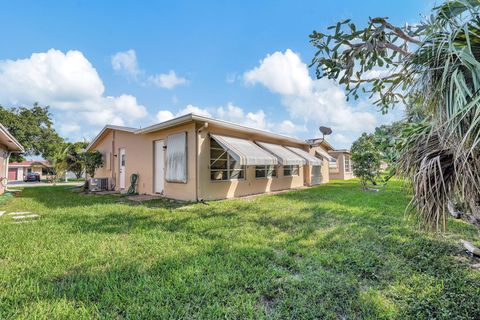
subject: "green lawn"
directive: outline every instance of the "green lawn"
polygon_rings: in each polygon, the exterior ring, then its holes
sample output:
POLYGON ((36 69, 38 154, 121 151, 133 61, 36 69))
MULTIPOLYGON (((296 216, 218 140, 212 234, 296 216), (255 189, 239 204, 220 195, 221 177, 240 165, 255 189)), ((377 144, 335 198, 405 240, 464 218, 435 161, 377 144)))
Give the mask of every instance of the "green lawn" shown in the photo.
POLYGON ((0 211, 31 211, 41 215, 39 221, 15 224, 10 216, 0 216, 0 318, 90 319, 95 318, 194 318, 367 319, 480 319, 480 272, 470 266, 477 262, 465 254, 457 241, 462 238, 480 245, 478 233, 474 228, 460 221, 453 221, 446 235, 429 235, 418 230, 414 220, 405 219, 404 212, 408 199, 399 182, 393 182, 379 193, 362 193, 357 182, 336 182, 300 191, 247 199, 184 205, 158 201, 136 205, 119 196, 93 196, 74 193, 61 186, 28 188, 19 196, 0 204, 0 211))

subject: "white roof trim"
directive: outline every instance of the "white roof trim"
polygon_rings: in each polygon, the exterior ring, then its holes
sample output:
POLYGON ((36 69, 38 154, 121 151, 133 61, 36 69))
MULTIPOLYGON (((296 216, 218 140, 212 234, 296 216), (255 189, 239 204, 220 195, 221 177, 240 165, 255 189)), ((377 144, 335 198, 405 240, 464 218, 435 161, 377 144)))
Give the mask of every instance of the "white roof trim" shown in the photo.
POLYGON ((327 152, 334 154, 338 153, 342 153, 351 154, 350 150, 346 149, 334 149, 336 150, 331 150, 327 152))
POLYGON ((277 158, 272 155, 258 146, 252 141, 233 137, 222 136, 220 135, 210 134, 211 138, 212 138, 222 146, 233 158, 238 161, 240 165, 274 165, 278 164, 277 158))
POLYGON ((13 148, 10 150, 9 151, 21 153, 25 152, 24 148, 8 130, 9 129, 5 128, 0 122, 0 132, 4 134, 7 138, 8 139, 7 144, 11 145, 8 147, 16 147, 16 149, 13 149, 13 148))
POLYGON ((220 127, 262 136, 281 141, 283 143, 290 143, 308 146, 305 141, 287 136, 245 126, 222 120, 215 119, 191 113, 141 129, 110 125, 106 125, 87 147, 86 151, 93 147, 102 136, 106 130, 110 129, 131 132, 135 134, 144 134, 158 131, 195 121, 208 123, 220 127))
POLYGON ((222 120, 215 119, 191 113, 186 115, 182 116, 160 123, 138 130, 134 133, 141 134, 148 133, 168 128, 193 121, 206 122, 217 126, 260 135, 271 138, 302 145, 309 145, 305 141, 287 136, 245 126, 222 120))
POLYGON ((322 165, 322 161, 310 154, 306 151, 296 147, 293 147, 285 146, 286 148, 300 156, 306 160, 309 165, 316 166, 322 165))
POLYGON ((318 157, 319 157, 329 160, 327 161, 331 161, 335 159, 331 156, 325 151, 321 149, 316 149, 315 151, 315 155, 318 157))
POLYGON ((110 129, 112 130, 116 130, 130 132, 134 133, 138 130, 135 128, 127 127, 112 125, 106 125, 100 132, 90 143, 86 148, 87 151, 99 140, 106 131, 110 129))
POLYGON ((257 144, 277 157, 280 164, 283 165, 306 165, 306 160, 295 153, 284 147, 280 145, 256 141, 257 144))

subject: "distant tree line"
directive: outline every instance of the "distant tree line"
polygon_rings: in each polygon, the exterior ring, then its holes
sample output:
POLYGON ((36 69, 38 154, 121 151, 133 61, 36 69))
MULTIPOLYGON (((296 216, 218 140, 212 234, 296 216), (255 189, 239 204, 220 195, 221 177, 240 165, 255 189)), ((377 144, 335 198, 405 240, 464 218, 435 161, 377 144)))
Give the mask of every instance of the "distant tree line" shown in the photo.
POLYGON ((57 179, 66 175, 67 171, 73 172, 77 178, 81 178, 86 172, 93 177, 96 168, 103 166, 102 156, 98 151, 92 152, 86 152, 85 149, 88 145, 87 141, 70 142, 60 136, 54 128, 52 117, 48 106, 40 106, 37 102, 31 107, 14 107, 8 108, 0 105, 0 123, 6 127, 25 149, 25 154, 12 154, 10 157, 10 162, 18 162, 23 161, 30 156, 39 156, 49 161, 52 165, 57 179))

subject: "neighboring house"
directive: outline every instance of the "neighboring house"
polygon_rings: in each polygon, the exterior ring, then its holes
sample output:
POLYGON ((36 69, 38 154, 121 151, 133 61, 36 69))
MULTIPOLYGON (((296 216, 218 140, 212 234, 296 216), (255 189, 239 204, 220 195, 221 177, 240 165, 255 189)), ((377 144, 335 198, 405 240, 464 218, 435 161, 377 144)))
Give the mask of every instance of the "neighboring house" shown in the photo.
POLYGON ((27 173, 34 172, 40 174, 41 180, 46 179, 53 174, 54 171, 53 168, 49 162, 45 160, 32 160, 34 161, 11 162, 9 165, 9 181, 22 181, 27 174, 27 173))
POLYGON ((160 194, 176 199, 196 201, 228 198, 301 187, 328 181, 320 175, 327 170, 325 161, 309 154, 309 144, 301 140, 228 122, 192 114, 188 114, 171 120, 141 129, 107 125, 95 138, 86 150, 99 150, 104 156, 104 166, 96 171, 95 177, 109 177, 111 188, 118 191, 129 189, 130 176, 134 173, 140 174, 137 185, 139 194, 160 194))
MULTIPOLYGON (((328 165, 321 168, 328 172, 328 176, 330 180, 348 180, 354 178, 350 150, 338 150, 334 149, 332 145, 322 138, 316 139, 310 139, 306 141, 311 145, 310 153, 328 160, 328 165)), ((326 172, 323 174, 327 176, 326 172)))
POLYGON ((0 194, 3 194, 8 182, 10 174, 9 163, 9 158, 12 153, 24 153, 24 148, 1 123, 0 125, 0 194))

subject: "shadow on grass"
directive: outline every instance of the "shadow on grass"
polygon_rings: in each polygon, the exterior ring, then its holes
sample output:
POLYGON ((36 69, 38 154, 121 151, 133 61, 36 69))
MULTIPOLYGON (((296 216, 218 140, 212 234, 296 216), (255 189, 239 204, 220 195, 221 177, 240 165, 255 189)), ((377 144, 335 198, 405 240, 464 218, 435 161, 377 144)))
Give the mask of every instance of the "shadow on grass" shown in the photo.
POLYGON ((306 246, 298 244, 298 249, 291 242, 279 243, 277 250, 270 244, 254 247, 220 241, 214 241, 208 246, 164 256, 155 252, 146 253, 145 259, 122 257, 102 260, 98 266, 84 265, 76 266, 61 274, 40 280, 40 299, 53 303, 61 299, 67 299, 91 311, 92 315, 109 318, 294 318, 308 319, 329 318, 390 318, 413 319, 423 318, 451 319, 453 314, 459 319, 475 319, 479 317, 477 288, 480 284, 480 279, 472 277, 464 266, 450 259, 457 249, 438 240, 420 236, 407 245, 395 238, 372 237, 371 230, 361 230, 349 238, 345 237, 356 225, 332 227, 321 239, 306 246))
POLYGON ((189 206, 193 203, 188 202, 176 201, 165 198, 160 198, 152 200, 140 201, 136 201, 128 200, 126 195, 113 194, 109 195, 87 194, 79 190, 74 190, 70 187, 66 186, 56 186, 52 187, 46 187, 24 188, 18 197, 22 198, 31 199, 50 209, 69 209, 77 207, 83 207, 100 205, 105 204, 113 204, 117 203, 126 205, 137 206, 141 206, 149 208, 153 208, 174 209, 189 206))
MULTIPOLYGON (((23 305, 38 299, 52 303, 65 298, 91 313, 87 315, 111 318, 292 318, 310 319, 321 318, 479 319, 480 276, 470 271, 469 266, 458 259, 463 255, 460 248, 444 237, 434 236, 418 231, 412 221, 405 220, 403 210, 409 198, 392 187, 378 193, 358 193, 357 184, 335 183, 331 185, 269 196, 262 196, 249 201, 239 200, 215 202, 208 206, 201 204, 175 208, 152 208, 145 205, 120 205, 116 197, 85 197, 89 211, 67 212, 51 219, 72 233, 101 233, 107 246, 109 239, 118 240, 118 234, 129 233, 133 236, 121 240, 123 246, 139 246, 137 254, 84 259, 80 264, 71 263, 63 272, 38 279, 39 290, 35 294, 23 293, 23 305), (167 253, 154 245, 167 242, 177 247, 167 253), (153 241, 146 244, 143 236, 153 241)), ((52 209, 60 205, 61 191, 52 190, 52 209)), ((83 198, 67 196, 66 203, 83 202, 83 198)), ((18 302, 7 302, 12 311, 18 302)), ((47 195, 39 192, 33 198, 47 195)))

